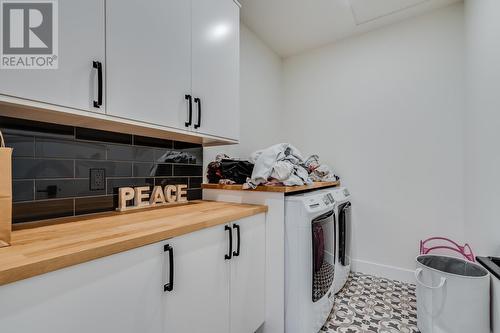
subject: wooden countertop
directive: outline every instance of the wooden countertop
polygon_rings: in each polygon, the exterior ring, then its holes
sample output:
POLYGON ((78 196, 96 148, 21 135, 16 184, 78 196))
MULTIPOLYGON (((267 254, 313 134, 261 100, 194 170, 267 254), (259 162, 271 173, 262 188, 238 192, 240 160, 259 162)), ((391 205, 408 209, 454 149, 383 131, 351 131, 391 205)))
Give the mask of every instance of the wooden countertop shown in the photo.
POLYGON ((194 201, 181 206, 167 207, 123 213, 110 213, 94 216, 70 218, 68 222, 23 229, 13 231, 11 247, 0 248, 0 285, 31 277, 59 269, 164 240, 216 225, 223 224, 268 211, 267 206, 204 201, 194 201))
MULTIPOLYGON (((295 186, 259 186, 255 189, 249 189, 244 191, 254 191, 273 192, 277 192, 290 193, 310 190, 324 188, 339 186, 341 182, 336 181, 334 182, 315 182, 311 185, 295 186)), ((211 184, 202 184, 202 189, 209 189, 232 190, 243 190, 242 184, 227 185, 211 184)))

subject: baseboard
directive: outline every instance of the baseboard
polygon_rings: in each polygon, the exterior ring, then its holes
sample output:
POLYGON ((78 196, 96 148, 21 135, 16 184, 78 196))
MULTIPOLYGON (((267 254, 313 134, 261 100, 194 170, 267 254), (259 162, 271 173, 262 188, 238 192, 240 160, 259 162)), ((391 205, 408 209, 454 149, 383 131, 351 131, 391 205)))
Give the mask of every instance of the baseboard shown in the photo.
POLYGON ((357 259, 352 259, 351 271, 359 272, 376 276, 404 282, 415 284, 414 270, 405 269, 388 265, 380 264, 357 259))

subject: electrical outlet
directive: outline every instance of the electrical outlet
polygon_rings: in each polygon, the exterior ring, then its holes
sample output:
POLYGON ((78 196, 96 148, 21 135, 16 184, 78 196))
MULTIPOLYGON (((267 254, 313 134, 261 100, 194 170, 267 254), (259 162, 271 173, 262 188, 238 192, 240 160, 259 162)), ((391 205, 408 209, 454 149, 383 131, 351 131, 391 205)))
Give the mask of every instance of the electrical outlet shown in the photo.
POLYGON ((90 169, 90 191, 96 191, 105 190, 106 184, 106 180, 105 169, 90 169))

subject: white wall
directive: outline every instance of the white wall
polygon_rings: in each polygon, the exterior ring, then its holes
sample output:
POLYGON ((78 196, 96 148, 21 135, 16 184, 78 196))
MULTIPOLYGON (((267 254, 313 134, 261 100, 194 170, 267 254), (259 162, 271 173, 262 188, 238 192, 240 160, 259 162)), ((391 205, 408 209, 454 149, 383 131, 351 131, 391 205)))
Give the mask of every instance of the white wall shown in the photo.
POLYGON ((467 237, 472 239, 473 245, 479 254, 486 255, 500 255, 500 101, 500 0, 466 0, 467 67, 467 98, 465 142, 466 152, 465 159, 467 237))
POLYGON ((204 162, 205 166, 214 159, 217 153, 222 152, 236 158, 247 158, 255 150, 264 148, 279 141, 281 137, 278 124, 283 100, 282 92, 283 88, 283 66, 281 58, 268 47, 252 32, 245 26, 241 24, 240 49, 240 109, 241 113, 240 120, 241 131, 240 144, 231 146, 204 148, 204 162))
MULTIPOLYGON (((464 39, 463 4, 458 4, 438 11, 356 37, 350 38, 327 47, 286 59, 284 63, 286 138, 305 153, 318 152, 324 162, 333 166, 354 195, 354 242, 353 257, 360 260, 407 269, 414 269, 414 258, 418 252, 418 240, 434 235, 442 235, 462 240, 464 231, 463 185, 464 39)), ((362 268, 370 269, 365 263, 362 268)))

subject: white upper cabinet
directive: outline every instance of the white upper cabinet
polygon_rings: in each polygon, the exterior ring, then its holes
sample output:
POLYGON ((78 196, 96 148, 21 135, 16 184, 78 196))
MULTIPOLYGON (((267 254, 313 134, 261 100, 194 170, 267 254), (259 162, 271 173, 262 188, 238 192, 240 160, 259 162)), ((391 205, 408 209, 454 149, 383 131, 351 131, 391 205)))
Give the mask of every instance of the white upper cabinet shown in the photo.
POLYGON ((187 130, 229 139, 237 140, 239 136, 239 6, 231 0, 149 0, 142 2, 139 10, 137 0, 107 0, 107 111, 109 115, 187 130))
MULTIPOLYGON (((93 61, 99 62, 104 67, 105 49, 105 17, 104 0, 59 0, 58 5, 58 27, 54 24, 54 28, 58 34, 58 69, 0 69, 0 94, 19 98, 87 111, 104 112, 104 104, 98 108, 94 106, 94 101, 98 102, 98 70, 93 67, 93 61)), ((102 75, 102 83, 106 79, 102 75)), ((105 69, 101 67, 103 75, 105 69)), ((105 91, 101 91, 103 97, 105 91)))
POLYGON ((0 102, 17 103, 37 108, 30 117, 39 120, 42 111, 53 117, 52 110, 56 110, 61 118, 66 113, 72 115, 64 119, 71 125, 80 125, 82 119, 70 118, 74 115, 135 124, 171 132, 205 137, 209 141, 237 141, 239 137, 239 5, 231 0, 59 0, 57 22, 54 27, 58 34, 58 69, 0 69, 0 102), (86 111, 106 113, 100 116, 86 111))
POLYGON ((192 0, 192 86, 193 96, 199 99, 194 107, 194 119, 196 130, 201 133, 239 140, 239 6, 232 0, 192 0))
POLYGON ((145 1, 129 0, 107 0, 106 6, 107 30, 106 34, 107 88, 107 111, 109 115, 177 128, 184 130, 188 112, 185 95, 189 95, 191 90, 191 0, 149 0, 145 1))

